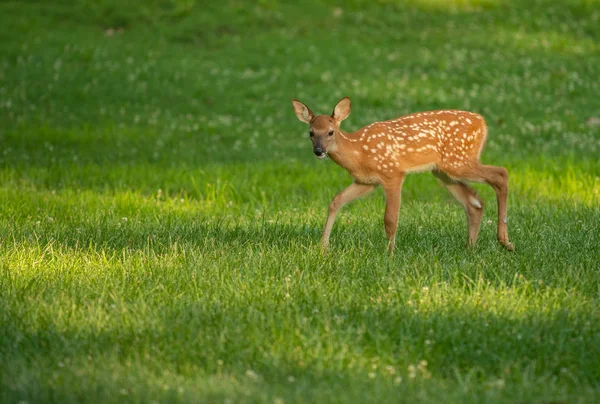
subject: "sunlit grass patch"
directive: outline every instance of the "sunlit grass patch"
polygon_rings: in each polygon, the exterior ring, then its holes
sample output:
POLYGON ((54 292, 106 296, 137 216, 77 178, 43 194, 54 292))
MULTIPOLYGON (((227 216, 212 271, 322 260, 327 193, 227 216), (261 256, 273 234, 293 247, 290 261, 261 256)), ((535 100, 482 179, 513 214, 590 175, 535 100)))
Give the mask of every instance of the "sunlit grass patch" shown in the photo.
POLYGON ((549 201, 580 204, 590 207, 598 207, 600 203, 600 178, 598 171, 599 165, 594 162, 590 162, 591 166, 589 172, 576 163, 557 166, 553 166, 553 162, 539 162, 540 169, 534 164, 514 169, 511 173, 511 183, 514 184, 513 189, 517 189, 520 196, 528 199, 548 202, 549 201))
POLYGON ((480 11, 501 6, 505 6, 506 2, 502 0, 411 0, 405 3, 413 4, 428 10, 444 11, 448 12, 480 11))

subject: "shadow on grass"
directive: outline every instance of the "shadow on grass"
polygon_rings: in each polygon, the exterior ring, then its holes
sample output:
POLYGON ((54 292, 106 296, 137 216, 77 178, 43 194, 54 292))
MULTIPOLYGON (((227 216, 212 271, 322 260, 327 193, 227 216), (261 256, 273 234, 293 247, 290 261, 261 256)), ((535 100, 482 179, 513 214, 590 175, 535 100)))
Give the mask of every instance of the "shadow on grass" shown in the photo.
MULTIPOLYGON (((163 383, 178 385, 195 399, 259 394, 250 383, 259 383, 260 389, 269 396, 278 394, 299 395, 304 399, 322 399, 324 394, 339 394, 348 398, 372 397, 385 399, 400 389, 416 393, 429 383, 423 371, 417 371, 417 380, 411 380, 407 368, 425 359, 428 363, 426 372, 431 374, 433 390, 466 391, 461 378, 467 376, 469 394, 485 392, 485 383, 499 379, 507 380, 507 386, 516 385, 518 394, 540 394, 550 384, 574 393, 583 386, 594 385, 599 376, 600 344, 598 322, 590 322, 589 313, 564 310, 555 311, 550 315, 539 312, 528 312, 520 316, 457 308, 420 313, 406 303, 396 302, 387 308, 332 306, 315 314, 314 304, 296 295, 293 303, 277 304, 268 300, 249 302, 238 301, 185 303, 176 301, 174 309, 155 305, 151 317, 121 322, 118 315, 105 329, 58 329, 51 320, 37 330, 24 329, 17 313, 5 312, 0 349, 4 370, 2 381, 4 398, 36 401, 75 400, 92 397, 115 397, 127 386, 143 399, 149 392, 166 399, 177 389, 160 390, 163 383), (223 376, 212 390, 206 385, 211 376, 223 376), (392 382, 397 375, 406 380, 402 386, 394 386, 392 382), (289 385, 290 376, 295 379, 295 386, 289 385), (341 320, 332 324, 332 316, 341 320)), ((552 387, 546 394, 556 394, 552 387)))

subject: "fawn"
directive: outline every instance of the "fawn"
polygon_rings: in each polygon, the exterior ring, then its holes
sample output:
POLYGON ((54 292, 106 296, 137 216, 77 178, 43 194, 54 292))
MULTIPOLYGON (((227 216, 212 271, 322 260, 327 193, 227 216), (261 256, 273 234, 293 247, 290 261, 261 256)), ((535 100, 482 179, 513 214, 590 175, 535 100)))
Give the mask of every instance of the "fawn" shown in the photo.
POLYGON ((470 112, 454 110, 442 110, 416 113, 385 121, 372 123, 350 134, 340 131, 340 123, 349 116, 351 105, 350 98, 344 97, 335 107, 331 116, 325 115, 316 116, 304 103, 292 99, 294 111, 299 120, 310 125, 309 133, 313 144, 314 154, 319 158, 329 157, 350 173, 355 182, 334 197, 330 204, 321 242, 324 249, 328 247, 330 235, 337 211, 344 205, 372 191, 379 185, 383 185, 386 201, 384 221, 388 242, 388 252, 393 252, 397 227, 403 180, 408 173, 431 171, 438 180, 457 200, 464 208, 467 216, 468 234, 467 246, 475 246, 483 214, 483 201, 465 181, 483 182, 489 184, 497 194, 498 212, 497 239, 509 251, 514 251, 514 245, 509 241, 507 223, 508 174, 506 168, 483 165, 479 159, 487 137, 487 127, 482 116, 470 112))

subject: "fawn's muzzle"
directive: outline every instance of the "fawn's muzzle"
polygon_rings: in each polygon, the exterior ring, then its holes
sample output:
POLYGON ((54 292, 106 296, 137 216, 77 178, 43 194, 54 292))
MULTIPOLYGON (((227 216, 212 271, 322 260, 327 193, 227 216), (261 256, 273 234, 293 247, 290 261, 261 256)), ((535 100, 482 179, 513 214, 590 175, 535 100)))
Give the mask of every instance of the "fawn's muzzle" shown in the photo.
POLYGON ((319 146, 318 146, 314 148, 314 154, 318 157, 320 158, 325 157, 325 152, 323 148, 319 146))

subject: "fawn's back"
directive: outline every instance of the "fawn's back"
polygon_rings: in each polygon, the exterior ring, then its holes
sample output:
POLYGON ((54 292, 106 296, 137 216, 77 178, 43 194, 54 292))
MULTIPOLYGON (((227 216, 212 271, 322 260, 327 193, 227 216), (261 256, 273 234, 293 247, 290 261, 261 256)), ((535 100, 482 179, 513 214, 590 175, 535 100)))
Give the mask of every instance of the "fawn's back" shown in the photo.
POLYGON ((392 175, 397 172, 404 173, 429 170, 437 168, 443 171, 451 171, 478 161, 487 136, 487 129, 483 117, 471 112, 452 110, 442 110, 417 113, 385 121, 373 123, 352 133, 342 134, 358 153, 354 153, 358 161, 353 166, 361 167, 358 177, 367 175, 368 177, 392 175))

